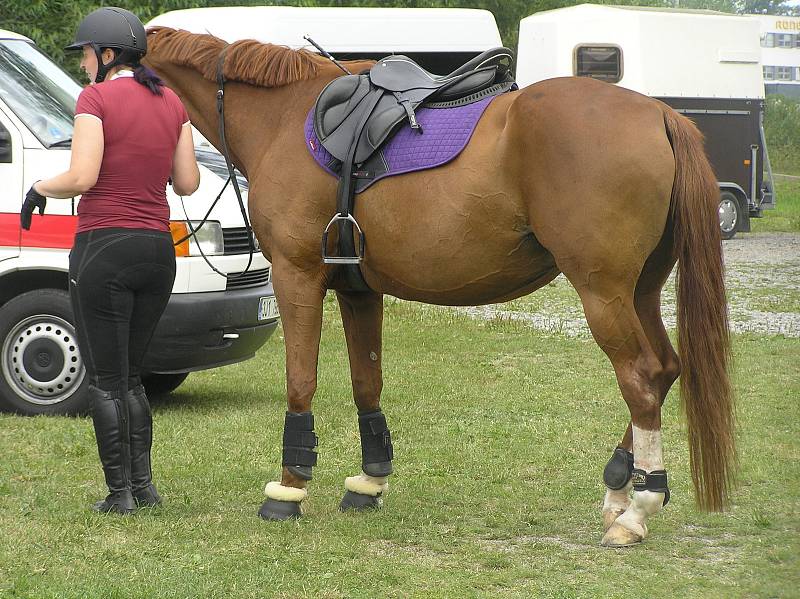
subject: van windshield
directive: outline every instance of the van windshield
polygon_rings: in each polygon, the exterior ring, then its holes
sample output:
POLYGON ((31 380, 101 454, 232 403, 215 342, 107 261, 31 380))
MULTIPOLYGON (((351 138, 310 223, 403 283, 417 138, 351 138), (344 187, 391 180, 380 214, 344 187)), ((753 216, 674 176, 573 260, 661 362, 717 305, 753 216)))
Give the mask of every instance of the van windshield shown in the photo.
POLYGON ((83 88, 32 44, 23 40, 0 40, 0 96, 3 100, 47 148, 55 144, 64 145, 72 138, 74 113, 77 98, 83 88))

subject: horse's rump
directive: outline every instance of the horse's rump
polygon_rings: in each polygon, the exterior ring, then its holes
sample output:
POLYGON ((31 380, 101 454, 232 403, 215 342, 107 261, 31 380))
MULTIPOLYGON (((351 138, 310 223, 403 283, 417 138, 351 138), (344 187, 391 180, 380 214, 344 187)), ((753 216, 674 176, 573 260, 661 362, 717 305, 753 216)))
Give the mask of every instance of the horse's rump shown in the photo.
POLYGON ((578 260, 590 261, 598 268, 623 267, 638 272, 664 232, 674 174, 674 161, 658 101, 590 80, 563 79, 547 81, 496 98, 486 110, 465 150, 453 161, 431 170, 387 179, 358 197, 355 214, 368 236, 364 273, 374 289, 406 298, 437 303, 466 304, 502 301, 534 290, 553 273, 578 260), (446 270, 434 265, 449 264, 446 270))

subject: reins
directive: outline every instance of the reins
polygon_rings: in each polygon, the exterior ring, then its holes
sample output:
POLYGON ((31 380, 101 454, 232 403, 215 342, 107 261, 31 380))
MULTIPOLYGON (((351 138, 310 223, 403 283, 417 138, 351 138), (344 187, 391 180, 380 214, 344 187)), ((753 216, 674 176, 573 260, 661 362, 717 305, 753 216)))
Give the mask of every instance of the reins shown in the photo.
MULTIPOLYGON (((229 279, 237 279, 246 275, 251 265, 255 248, 253 239, 253 232, 243 200, 239 186, 230 157, 225 134, 224 103, 224 91, 225 81, 223 69, 225 54, 229 45, 226 45, 220 53, 217 64, 216 77, 218 88, 216 95, 216 104, 219 127, 218 131, 222 147, 222 154, 225 160, 229 175, 222 189, 201 221, 197 228, 193 228, 187 217, 187 226, 190 232, 173 245, 178 245, 193 236, 197 239, 196 234, 207 221, 210 214, 225 190, 228 184, 232 182, 245 226, 248 240, 249 256, 248 262, 244 271, 234 275, 222 272, 213 266, 203 251, 199 241, 197 245, 202 257, 213 271, 229 279)), ((186 210, 184 205, 184 214, 186 210)))

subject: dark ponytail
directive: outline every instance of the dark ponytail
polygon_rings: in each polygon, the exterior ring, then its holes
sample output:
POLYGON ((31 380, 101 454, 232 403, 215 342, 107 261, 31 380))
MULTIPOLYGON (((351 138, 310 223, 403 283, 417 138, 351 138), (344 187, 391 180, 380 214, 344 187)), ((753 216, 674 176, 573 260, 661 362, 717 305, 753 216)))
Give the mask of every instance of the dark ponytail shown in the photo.
POLYGON ((164 83, 158 75, 148 68, 139 62, 142 56, 141 52, 128 49, 110 48, 114 53, 115 59, 105 67, 110 68, 113 66, 120 65, 133 67, 134 71, 134 79, 140 84, 145 86, 154 94, 159 96, 163 95, 163 89, 164 83))
POLYGON ((163 95, 163 90, 161 89, 164 85, 164 83, 157 74, 142 64, 136 64, 134 72, 134 79, 139 83, 145 86, 154 94, 159 96, 163 95))

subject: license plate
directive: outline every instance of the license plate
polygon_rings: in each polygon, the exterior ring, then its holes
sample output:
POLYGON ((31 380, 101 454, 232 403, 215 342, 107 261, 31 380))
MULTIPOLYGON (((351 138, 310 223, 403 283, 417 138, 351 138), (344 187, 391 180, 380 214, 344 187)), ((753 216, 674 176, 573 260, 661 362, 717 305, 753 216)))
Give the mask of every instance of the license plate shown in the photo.
POLYGON ((273 295, 268 297, 262 297, 259 299, 258 318, 259 321, 266 320, 276 319, 279 315, 276 298, 273 295))

